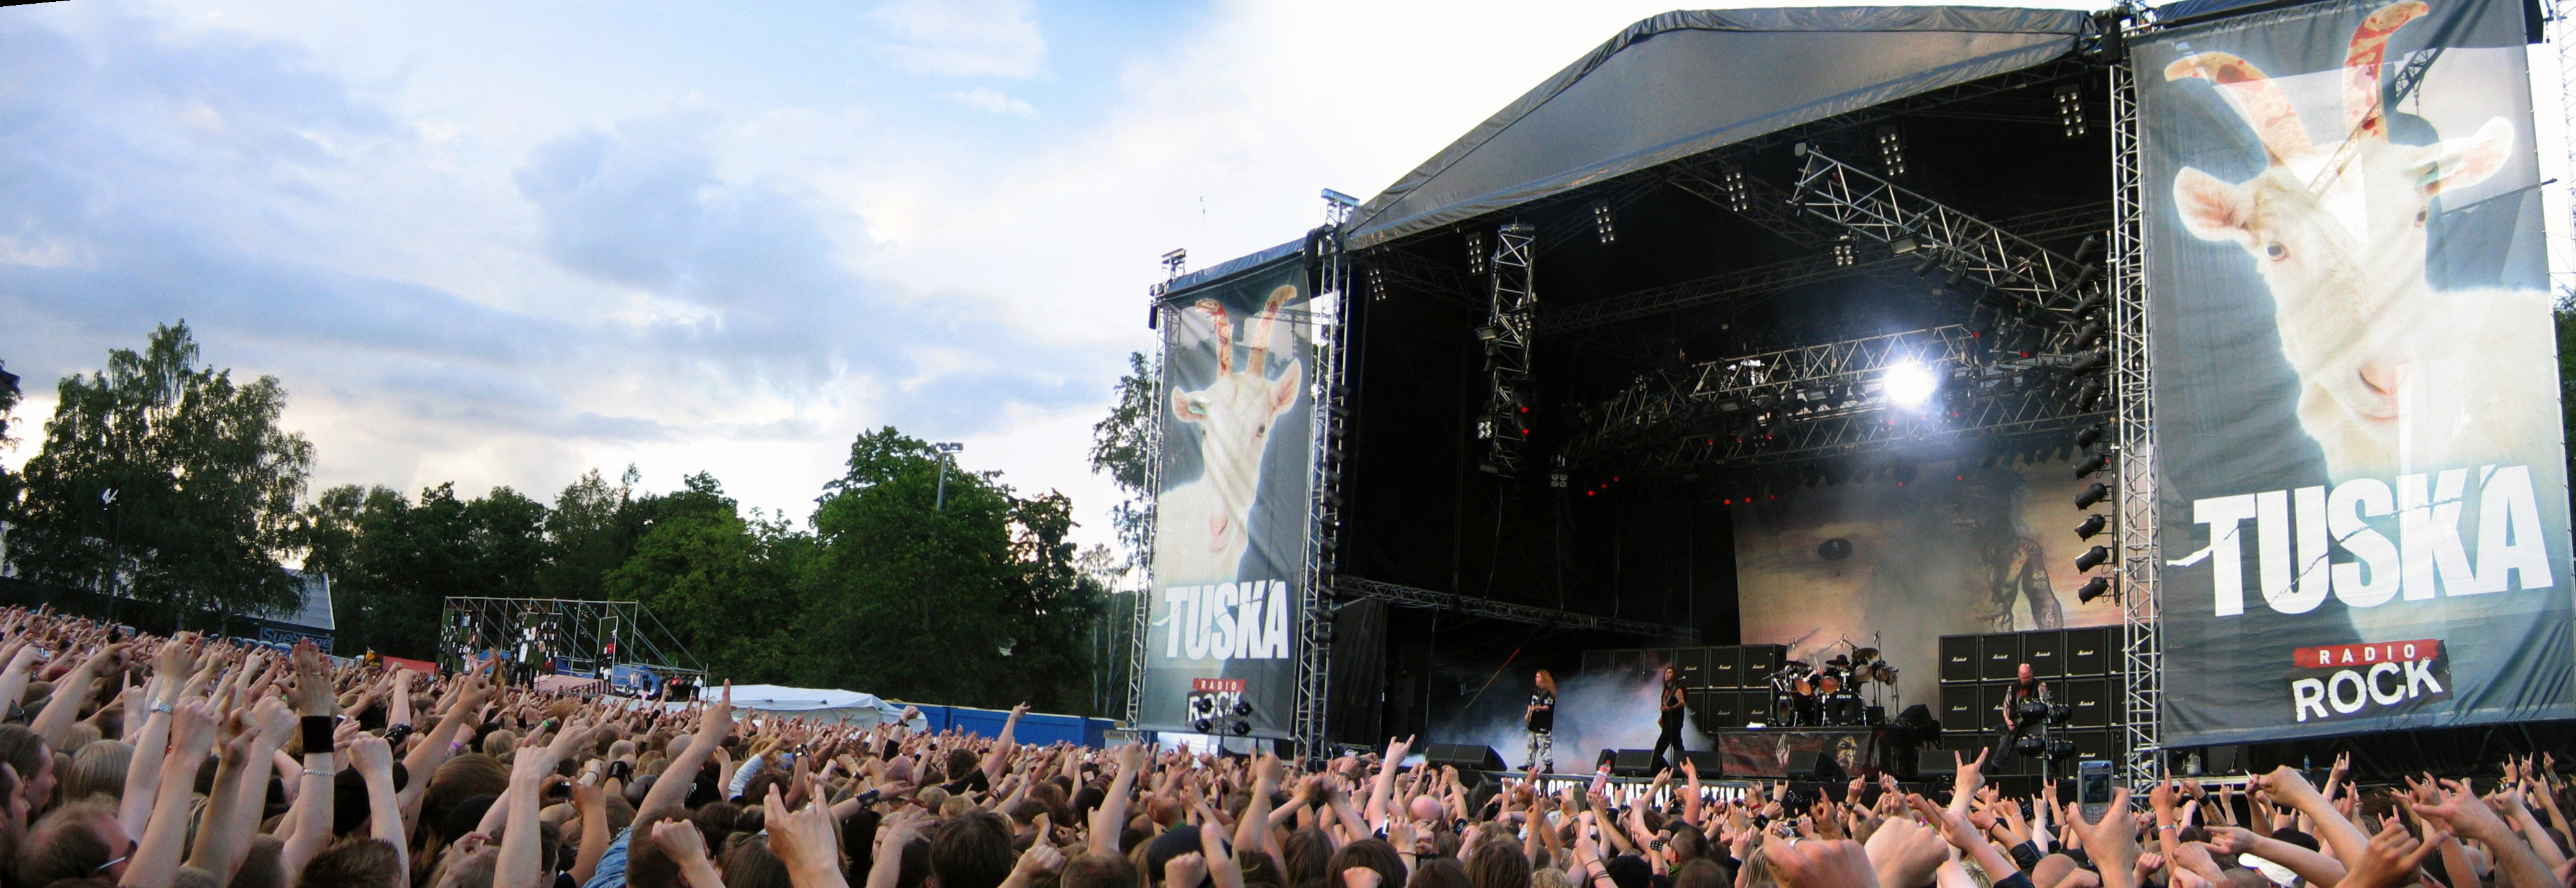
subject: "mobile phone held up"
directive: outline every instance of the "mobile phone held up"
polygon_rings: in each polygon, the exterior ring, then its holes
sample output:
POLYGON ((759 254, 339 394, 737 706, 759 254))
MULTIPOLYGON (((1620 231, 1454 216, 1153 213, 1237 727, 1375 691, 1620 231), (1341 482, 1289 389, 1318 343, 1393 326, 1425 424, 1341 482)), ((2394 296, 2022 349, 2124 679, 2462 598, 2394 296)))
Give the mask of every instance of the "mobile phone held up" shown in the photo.
POLYGON ((2112 762, 2100 758, 2079 761, 2077 771, 2077 798, 2080 816, 2088 823, 2098 823, 2106 813, 2112 801, 2112 762))

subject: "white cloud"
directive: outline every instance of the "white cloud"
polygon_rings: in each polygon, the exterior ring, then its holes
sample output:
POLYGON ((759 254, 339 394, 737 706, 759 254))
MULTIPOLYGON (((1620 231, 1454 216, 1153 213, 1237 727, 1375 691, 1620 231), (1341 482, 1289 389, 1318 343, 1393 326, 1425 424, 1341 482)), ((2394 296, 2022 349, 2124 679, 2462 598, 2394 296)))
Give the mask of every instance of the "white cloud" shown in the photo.
POLYGON ((949 96, 973 108, 990 113, 1032 118, 1037 117, 1037 110, 1027 102, 990 88, 980 87, 971 90, 950 93, 949 96))
POLYGON ((959 77, 988 76, 1027 78, 1039 74, 1046 55, 1046 41, 1030 15, 1027 0, 896 0, 869 11, 868 18, 884 26, 888 40, 879 47, 900 66, 916 74, 959 77))

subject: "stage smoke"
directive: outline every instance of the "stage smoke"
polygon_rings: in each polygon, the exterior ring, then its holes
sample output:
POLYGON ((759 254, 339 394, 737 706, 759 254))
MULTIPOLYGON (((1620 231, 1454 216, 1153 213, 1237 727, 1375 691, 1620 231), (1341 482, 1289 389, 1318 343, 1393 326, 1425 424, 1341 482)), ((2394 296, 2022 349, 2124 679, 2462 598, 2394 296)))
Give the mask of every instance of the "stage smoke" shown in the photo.
MULTIPOLYGON (((1568 676, 1560 673, 1553 741, 1558 773, 1590 773, 1594 758, 1601 749, 1652 748, 1658 733, 1657 720, 1660 685, 1660 664, 1654 673, 1638 679, 1622 674, 1568 676)), ((1493 690, 1472 711, 1434 722, 1422 742, 1481 744, 1495 748, 1509 769, 1519 771, 1526 759, 1527 735, 1521 715, 1533 690, 1528 670, 1515 667, 1496 682, 1493 690)), ((1711 747, 1686 712, 1683 736, 1690 748, 1704 750, 1711 747)))

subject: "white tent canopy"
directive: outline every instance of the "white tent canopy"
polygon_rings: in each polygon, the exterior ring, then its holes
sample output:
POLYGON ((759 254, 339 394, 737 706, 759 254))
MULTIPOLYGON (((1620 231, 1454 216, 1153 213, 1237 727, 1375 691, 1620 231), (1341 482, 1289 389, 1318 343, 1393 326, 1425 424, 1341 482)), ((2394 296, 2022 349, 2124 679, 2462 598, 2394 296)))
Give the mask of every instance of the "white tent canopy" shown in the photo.
MULTIPOLYGON (((801 688, 761 684, 735 684, 733 688, 733 705, 737 711, 783 714, 865 726, 899 721, 904 708, 874 695, 846 690, 801 688)), ((720 692, 709 687, 705 700, 720 692)))

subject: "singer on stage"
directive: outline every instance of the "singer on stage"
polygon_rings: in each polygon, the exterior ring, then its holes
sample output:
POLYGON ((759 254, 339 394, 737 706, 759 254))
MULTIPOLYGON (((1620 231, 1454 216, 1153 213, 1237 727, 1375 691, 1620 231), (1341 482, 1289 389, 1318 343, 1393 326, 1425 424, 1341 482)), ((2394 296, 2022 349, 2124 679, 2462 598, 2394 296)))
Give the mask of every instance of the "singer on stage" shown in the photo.
POLYGON ((1556 704, 1557 686, 1549 670, 1541 669, 1535 673, 1536 692, 1531 697, 1525 715, 1525 722, 1528 733, 1527 755, 1523 770, 1554 773, 1552 741, 1553 715, 1556 704))

